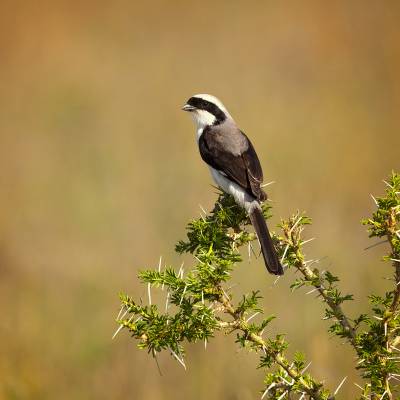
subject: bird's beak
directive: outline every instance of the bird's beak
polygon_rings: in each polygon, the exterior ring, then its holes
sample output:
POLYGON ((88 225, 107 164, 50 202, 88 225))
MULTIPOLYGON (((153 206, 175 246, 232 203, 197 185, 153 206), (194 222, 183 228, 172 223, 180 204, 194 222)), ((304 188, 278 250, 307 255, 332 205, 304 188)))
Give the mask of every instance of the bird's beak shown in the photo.
POLYGON ((183 112, 184 111, 190 112, 195 110, 196 108, 188 104, 185 104, 182 108, 183 112))

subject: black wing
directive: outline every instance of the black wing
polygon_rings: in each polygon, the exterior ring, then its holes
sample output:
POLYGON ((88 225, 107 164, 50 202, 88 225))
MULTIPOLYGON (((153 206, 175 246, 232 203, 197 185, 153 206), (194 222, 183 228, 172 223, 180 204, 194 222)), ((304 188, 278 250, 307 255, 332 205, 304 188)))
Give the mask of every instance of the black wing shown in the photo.
POLYGON ((217 170, 223 173, 230 179, 247 191, 250 195, 261 201, 266 199, 266 195, 260 187, 263 179, 263 175, 260 163, 257 155, 251 142, 243 132, 239 132, 244 138, 244 142, 246 143, 245 150, 235 153, 229 150, 229 146, 223 143, 226 141, 226 134, 213 127, 213 129, 205 129, 199 140, 199 148, 202 159, 208 164, 217 170))

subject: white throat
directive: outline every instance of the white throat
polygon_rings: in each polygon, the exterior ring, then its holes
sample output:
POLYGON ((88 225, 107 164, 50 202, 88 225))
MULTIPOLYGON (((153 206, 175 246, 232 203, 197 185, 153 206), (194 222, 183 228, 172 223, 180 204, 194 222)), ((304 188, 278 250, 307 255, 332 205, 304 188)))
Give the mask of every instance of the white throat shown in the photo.
POLYGON ((196 137, 197 141, 198 141, 203 132, 204 129, 208 126, 209 126, 213 125, 216 120, 215 116, 207 111, 203 110, 197 110, 191 113, 194 121, 196 125, 196 137))

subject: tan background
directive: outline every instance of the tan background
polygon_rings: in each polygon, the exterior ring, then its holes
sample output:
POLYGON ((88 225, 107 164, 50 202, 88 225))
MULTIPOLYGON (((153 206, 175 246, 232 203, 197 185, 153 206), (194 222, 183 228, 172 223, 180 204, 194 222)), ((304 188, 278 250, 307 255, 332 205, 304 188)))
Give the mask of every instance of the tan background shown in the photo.
MULTIPOLYGON (((255 369, 256 357, 237 350, 232 337, 217 337, 205 352, 202 344, 189 346, 187 373, 167 355, 160 356, 161 377, 153 360, 124 333, 111 342, 118 306, 118 291, 127 291, 137 299, 147 291, 136 282, 137 269, 156 265, 161 254, 168 264, 181 264, 173 249, 175 242, 184 236, 186 221, 199 214, 199 203, 209 209, 215 200, 208 171, 201 161, 194 140, 194 125, 179 108, 190 95, 205 91, 219 96, 258 149, 267 181, 277 181, 268 191, 274 202, 273 224, 297 209, 306 210, 315 220, 306 237, 317 236, 307 249, 311 258, 326 257, 320 265, 343 277, 343 290, 355 293, 356 300, 349 308, 353 312, 365 310, 368 292, 389 285, 383 278, 391 269, 379 259, 385 245, 365 252, 370 242, 359 221, 374 209, 369 193, 380 194, 384 188, 381 180, 394 168, 399 169, 400 123, 400 3, 396 1, 235 1, 225 2, 156 0, 151 2, 4 1, 0 15, 0 399, 258 399, 264 373, 255 369)), ((274 287, 260 260, 240 265, 232 278, 240 283, 239 290, 261 289, 268 312, 280 315, 269 333, 286 332, 292 350, 302 349, 313 362, 311 371, 333 389, 348 374, 341 398, 349 399, 356 390, 353 382, 362 382, 352 368, 353 353, 327 334, 321 304, 302 290, 293 294, 288 289, 295 276, 290 272, 274 287)))

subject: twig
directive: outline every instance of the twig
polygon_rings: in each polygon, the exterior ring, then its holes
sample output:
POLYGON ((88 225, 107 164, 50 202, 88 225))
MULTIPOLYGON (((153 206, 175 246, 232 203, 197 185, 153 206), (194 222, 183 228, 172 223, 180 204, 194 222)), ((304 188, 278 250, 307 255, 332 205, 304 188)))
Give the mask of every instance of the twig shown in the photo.
POLYGON ((334 392, 334 396, 338 393, 340 389, 346 380, 347 378, 347 376, 345 376, 338 386, 334 392))
MULTIPOLYGON (((319 384, 315 384, 315 386, 311 386, 303 379, 302 374, 300 374, 291 367, 283 355, 269 346, 267 342, 260 336, 250 330, 246 321, 236 313, 234 308, 229 299, 224 294, 220 285, 219 287, 220 291, 219 302, 224 307, 224 311, 232 316, 234 320, 228 325, 232 328, 232 324, 235 328, 244 332, 248 340, 252 342, 261 350, 273 358, 278 365, 282 368, 293 381, 299 383, 304 391, 313 399, 318 400, 322 399, 320 391, 323 385, 319 384)), ((334 397, 330 397, 330 399, 334 399, 334 397)))

